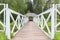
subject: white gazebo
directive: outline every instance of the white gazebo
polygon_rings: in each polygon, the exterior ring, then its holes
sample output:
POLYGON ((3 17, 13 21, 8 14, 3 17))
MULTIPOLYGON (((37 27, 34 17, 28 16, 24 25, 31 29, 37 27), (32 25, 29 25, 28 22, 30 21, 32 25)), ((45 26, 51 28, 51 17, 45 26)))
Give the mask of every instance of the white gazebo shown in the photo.
POLYGON ((27 17, 28 17, 28 21, 30 21, 29 19, 31 16, 32 21, 36 22, 34 23, 39 23, 39 20, 37 14, 33 13, 28 13, 24 15, 27 17))
POLYGON ((32 13, 28 13, 26 14, 25 15, 25 16, 29 17, 32 16, 30 17, 34 17, 38 14, 32 13))

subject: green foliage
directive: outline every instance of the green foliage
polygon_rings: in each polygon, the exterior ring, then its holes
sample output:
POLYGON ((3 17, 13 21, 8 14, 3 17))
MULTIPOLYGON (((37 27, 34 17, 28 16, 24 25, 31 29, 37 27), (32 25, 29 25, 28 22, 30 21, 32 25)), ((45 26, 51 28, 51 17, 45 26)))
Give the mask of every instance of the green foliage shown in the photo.
POLYGON ((14 33, 9 33, 11 34, 11 38, 13 38, 14 37, 14 33))
POLYGON ((31 4, 31 2, 27 2, 27 11, 33 12, 32 2, 31 4))
POLYGON ((7 40, 7 38, 5 34, 5 32, 0 32, 0 40, 7 40))
POLYGON ((54 0, 54 3, 57 4, 60 2, 60 0, 54 0))
POLYGON ((34 13, 38 14, 42 12, 42 0, 34 0, 34 2, 33 9, 34 13))
POLYGON ((60 32, 56 32, 55 35, 55 36, 54 40, 60 40, 60 32))
POLYGON ((5 3, 9 4, 9 8, 10 8, 18 12, 22 12, 20 13, 24 14, 26 9, 27 9, 27 6, 25 2, 23 1, 25 0, 0 0, 0 3, 5 3))
POLYGON ((10 8, 18 12, 22 12, 20 13, 24 14, 27 7, 25 2, 24 4, 24 0, 11 0, 9 3, 9 8, 10 8))

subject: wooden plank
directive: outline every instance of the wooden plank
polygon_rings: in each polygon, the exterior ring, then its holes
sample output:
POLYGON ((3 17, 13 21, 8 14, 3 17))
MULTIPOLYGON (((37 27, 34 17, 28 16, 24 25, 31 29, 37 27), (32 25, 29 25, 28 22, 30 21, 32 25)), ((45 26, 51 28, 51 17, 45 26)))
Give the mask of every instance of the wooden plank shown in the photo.
POLYGON ((13 39, 12 37, 12 40, 52 40, 42 31, 40 31, 42 30, 38 28, 34 22, 28 22, 16 35, 13 39))

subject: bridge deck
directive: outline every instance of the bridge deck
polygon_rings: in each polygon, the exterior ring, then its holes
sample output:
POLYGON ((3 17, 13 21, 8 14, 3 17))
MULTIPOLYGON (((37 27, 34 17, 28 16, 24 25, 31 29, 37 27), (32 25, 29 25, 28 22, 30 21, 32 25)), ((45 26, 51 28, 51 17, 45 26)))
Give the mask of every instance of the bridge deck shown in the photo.
POLYGON ((13 39, 12 37, 12 40, 51 40, 49 37, 44 34, 44 32, 40 31, 42 30, 38 28, 34 22, 28 22, 16 35, 13 39))

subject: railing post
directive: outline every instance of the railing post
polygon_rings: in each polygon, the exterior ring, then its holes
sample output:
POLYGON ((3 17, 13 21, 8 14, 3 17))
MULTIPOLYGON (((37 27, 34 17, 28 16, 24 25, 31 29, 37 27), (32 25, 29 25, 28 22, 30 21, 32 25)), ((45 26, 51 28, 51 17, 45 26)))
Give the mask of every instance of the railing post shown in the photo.
POLYGON ((53 3, 53 8, 51 10, 51 38, 54 39, 55 29, 55 22, 54 18, 55 20, 54 11, 54 5, 53 3))
POLYGON ((24 17, 22 15, 21 24, 22 22, 22 26, 24 26, 24 22, 22 21, 24 21, 24 17))
POLYGON ((40 22, 41 25, 42 30, 43 28, 43 16, 41 14, 41 24, 40 22))
POLYGON ((35 16, 33 20, 34 22, 38 24, 38 16, 35 16))
MULTIPOLYGON (((5 25, 6 21, 6 17, 5 12, 4 10, 4 25, 5 25)), ((5 9, 5 3, 4 5, 4 9, 5 9)), ((4 27, 4 32, 5 30, 5 26, 4 27)))
MULTIPOLYGON (((54 13, 55 17, 55 32, 57 29, 56 25, 57 23, 57 13, 58 12, 54 11, 55 15, 54 13)), ((57 5, 55 5, 55 9, 57 9, 57 5)))
POLYGON ((38 21, 37 19, 38 23, 38 26, 40 26, 40 19, 38 15, 38 21))
POLYGON ((10 38, 10 12, 8 8, 8 4, 6 4, 6 35, 9 40, 10 38))
POLYGON ((20 20, 20 15, 18 15, 18 30, 20 30, 20 25, 21 27, 20 20))

